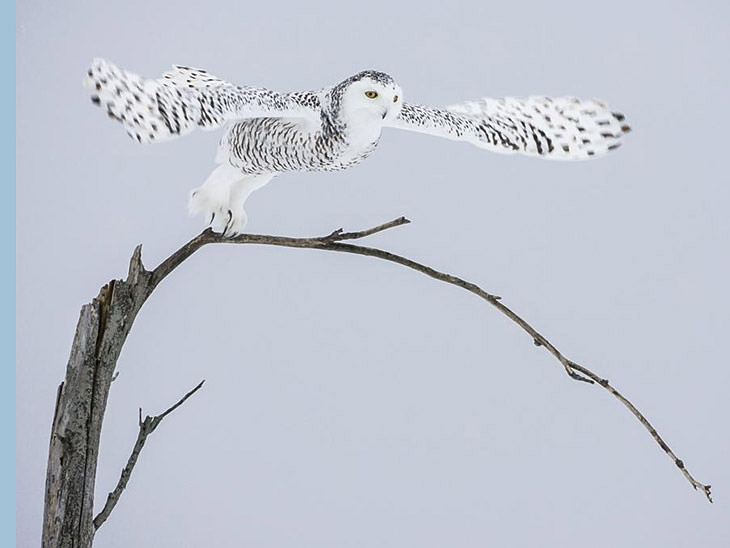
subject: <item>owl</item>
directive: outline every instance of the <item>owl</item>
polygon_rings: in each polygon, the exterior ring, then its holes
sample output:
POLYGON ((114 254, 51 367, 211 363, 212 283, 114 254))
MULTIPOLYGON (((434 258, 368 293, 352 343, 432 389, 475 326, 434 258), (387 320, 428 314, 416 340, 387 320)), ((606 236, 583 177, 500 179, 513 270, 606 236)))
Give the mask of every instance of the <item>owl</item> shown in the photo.
POLYGON ((336 84, 313 91, 283 93, 264 88, 231 84, 201 70, 178 65, 158 79, 145 79, 101 59, 93 60, 83 83, 91 92, 91 100, 122 125, 130 136, 140 143, 157 143, 180 137, 198 128, 213 130, 225 126, 215 160, 217 166, 201 186, 190 193, 188 207, 190 214, 203 214, 208 225, 225 236, 238 235, 246 224, 245 202, 252 193, 283 172, 344 170, 362 161, 374 151, 385 128, 401 129, 469 143, 499 153, 517 153, 554 160, 579 160, 599 157, 619 147, 625 134, 631 130, 623 117, 602 102, 568 97, 484 98, 438 109, 405 101, 402 89, 389 74, 373 70, 364 70, 336 84))

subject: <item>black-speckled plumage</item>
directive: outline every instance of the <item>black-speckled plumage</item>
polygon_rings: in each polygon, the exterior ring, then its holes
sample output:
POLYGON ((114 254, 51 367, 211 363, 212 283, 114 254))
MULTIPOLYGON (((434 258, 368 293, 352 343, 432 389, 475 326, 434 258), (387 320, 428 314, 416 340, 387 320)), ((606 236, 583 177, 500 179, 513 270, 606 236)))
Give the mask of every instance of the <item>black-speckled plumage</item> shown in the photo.
POLYGON ((178 66, 158 79, 144 79, 97 58, 88 70, 85 84, 92 92, 92 101, 123 125, 130 136, 142 143, 166 141, 186 134, 196 128, 213 129, 226 125, 227 130, 221 139, 216 160, 220 165, 202 187, 192 194, 190 210, 229 218, 224 230, 234 232, 246 224, 243 203, 248 195, 279 173, 293 171, 329 171, 346 169, 368 157, 378 145, 382 128, 393 127, 466 142, 497 152, 515 152, 551 159, 572 160, 598 157, 619 147, 629 128, 622 115, 614 113, 603 103, 593 100, 541 97, 492 99, 486 98, 440 109, 403 102, 401 89, 388 74, 372 70, 362 71, 332 86, 316 91, 281 93, 263 88, 235 85, 217 78, 202 70, 178 66))

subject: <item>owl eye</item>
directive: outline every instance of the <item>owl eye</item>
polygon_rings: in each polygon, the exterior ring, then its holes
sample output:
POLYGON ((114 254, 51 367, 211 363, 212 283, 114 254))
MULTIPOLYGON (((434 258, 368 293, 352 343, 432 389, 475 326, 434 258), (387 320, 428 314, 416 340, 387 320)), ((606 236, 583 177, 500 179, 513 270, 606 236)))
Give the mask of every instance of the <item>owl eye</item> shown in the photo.
POLYGON ((378 93, 374 91, 366 91, 365 94, 365 96, 371 99, 375 99, 378 95, 378 93))

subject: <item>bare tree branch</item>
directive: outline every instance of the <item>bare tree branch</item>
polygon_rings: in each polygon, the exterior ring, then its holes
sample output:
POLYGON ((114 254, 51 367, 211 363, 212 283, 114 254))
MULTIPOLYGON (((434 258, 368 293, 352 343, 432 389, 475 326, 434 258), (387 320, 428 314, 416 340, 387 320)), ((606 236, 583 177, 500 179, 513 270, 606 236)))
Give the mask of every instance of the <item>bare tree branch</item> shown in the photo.
POLYGON ((93 518, 94 494, 100 435, 109 392, 121 350, 139 310, 160 282, 202 246, 213 243, 269 245, 285 247, 315 249, 374 257, 410 268, 437 280, 462 288, 484 299, 526 332, 537 346, 543 347, 556 358, 571 378, 603 387, 629 409, 681 471, 695 489, 701 488, 711 503, 710 486, 696 481, 642 413, 606 380, 588 369, 568 359, 549 341, 521 317, 501 302, 499 297, 489 293, 475 284, 382 249, 355 245, 342 242, 362 238, 408 223, 408 219, 402 218, 359 232, 346 233, 339 229, 325 236, 310 238, 295 238, 249 234, 227 239, 207 229, 185 244, 152 271, 146 270, 141 260, 141 245, 136 248, 131 259, 127 280, 112 280, 102 288, 96 298, 82 308, 63 382, 59 387, 53 421, 46 479, 42 547, 88 548, 92 545, 95 532, 108 516, 126 485, 146 438, 164 417, 185 401, 199 386, 163 414, 140 421, 140 435, 117 487, 110 495, 102 512, 93 518))
POLYGON ((435 279, 464 289, 484 299, 529 334, 536 346, 543 347, 557 359, 572 379, 592 384, 597 383, 615 397, 628 408, 647 430, 656 442, 682 472, 694 489, 701 489, 711 503, 711 486, 700 483, 695 479, 642 413, 624 396, 613 387, 608 381, 587 368, 578 364, 564 356, 550 341, 510 308, 501 302, 501 297, 491 294, 475 284, 432 268, 407 258, 381 249, 342 243, 342 240, 358 239, 411 222, 403 216, 392 221, 361 232, 346 233, 339 229, 326 236, 315 238, 292 238, 262 235, 244 234, 229 239, 208 229, 192 240, 153 271, 153 280, 162 279, 184 260, 202 246, 211 243, 271 245, 276 246, 317 249, 375 257, 407 267, 435 279))
POLYGON ((143 420, 141 419, 142 409, 139 409, 140 418, 139 421, 139 432, 131 454, 126 465, 123 469, 117 485, 113 491, 109 493, 104 507, 98 515, 93 520, 94 527, 98 530, 108 518, 114 509, 127 485, 140 454, 146 442, 148 436, 153 433, 163 419, 184 403, 190 397, 202 387, 205 381, 203 380, 194 388, 187 393, 176 403, 161 414, 153 417, 148 416, 143 420))

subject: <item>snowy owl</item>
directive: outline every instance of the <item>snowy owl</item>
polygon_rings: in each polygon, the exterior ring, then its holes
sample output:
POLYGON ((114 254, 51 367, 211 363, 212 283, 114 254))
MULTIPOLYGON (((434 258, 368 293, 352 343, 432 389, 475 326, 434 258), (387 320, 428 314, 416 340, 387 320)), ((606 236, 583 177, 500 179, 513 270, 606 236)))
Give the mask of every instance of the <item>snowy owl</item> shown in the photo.
POLYGON ((623 115, 613 112, 601 101, 542 97, 490 99, 485 98, 440 109, 404 102, 402 90, 390 76, 382 72, 367 70, 354 75, 335 85, 315 91, 281 93, 262 88, 235 85, 214 77, 203 70, 178 65, 158 79, 145 79, 101 59, 95 59, 88 70, 83 84, 92 91, 92 101, 123 125, 130 136, 141 143, 161 142, 184 135, 196 128, 213 129, 225 124, 227 128, 219 144, 216 160, 217 166, 201 187, 191 192, 188 208, 191 214, 203 213, 214 230, 230 236, 240 233, 247 221, 244 204, 249 195, 283 172, 342 170, 358 163, 370 155, 378 144, 383 127, 398 128, 466 142, 497 152, 516 152, 549 159, 570 160, 598 157, 620 146, 623 135, 629 131, 623 115))

